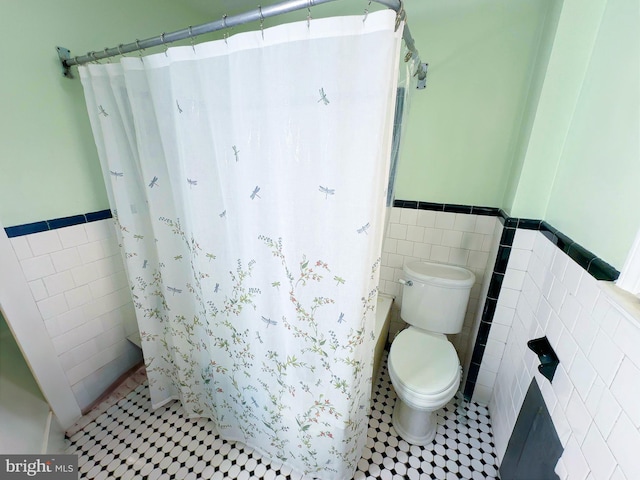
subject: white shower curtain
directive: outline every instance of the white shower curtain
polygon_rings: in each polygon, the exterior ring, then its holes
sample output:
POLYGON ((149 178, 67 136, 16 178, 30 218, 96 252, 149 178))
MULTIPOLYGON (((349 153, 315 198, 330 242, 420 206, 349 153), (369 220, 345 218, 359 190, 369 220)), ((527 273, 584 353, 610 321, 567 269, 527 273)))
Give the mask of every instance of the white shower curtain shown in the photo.
POLYGON ((125 260, 140 329, 152 401, 155 407, 177 398, 191 415, 211 417, 223 438, 245 442, 267 457, 313 477, 332 479, 352 477, 366 438, 373 350, 372 338, 402 26, 395 30, 395 12, 383 11, 367 16, 333 18, 285 25, 235 36, 226 40, 176 48, 144 58, 123 58, 119 64, 95 65, 80 68, 90 119, 125 260))

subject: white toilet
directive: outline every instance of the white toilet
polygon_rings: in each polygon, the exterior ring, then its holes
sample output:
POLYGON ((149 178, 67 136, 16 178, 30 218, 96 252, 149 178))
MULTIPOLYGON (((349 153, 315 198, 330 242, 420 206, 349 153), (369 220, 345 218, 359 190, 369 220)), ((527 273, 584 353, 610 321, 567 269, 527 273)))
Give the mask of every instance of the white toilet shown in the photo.
POLYGON ((461 267, 423 262, 412 262, 405 265, 404 272, 407 278, 400 282, 404 284, 401 308, 401 317, 410 326, 396 336, 391 346, 388 363, 389 375, 397 395, 392 421, 396 432, 410 444, 425 445, 433 441, 437 427, 434 412, 445 406, 454 396, 459 387, 461 376, 461 367, 456 351, 445 335, 459 333, 462 328, 471 288, 475 281, 475 274, 461 267))

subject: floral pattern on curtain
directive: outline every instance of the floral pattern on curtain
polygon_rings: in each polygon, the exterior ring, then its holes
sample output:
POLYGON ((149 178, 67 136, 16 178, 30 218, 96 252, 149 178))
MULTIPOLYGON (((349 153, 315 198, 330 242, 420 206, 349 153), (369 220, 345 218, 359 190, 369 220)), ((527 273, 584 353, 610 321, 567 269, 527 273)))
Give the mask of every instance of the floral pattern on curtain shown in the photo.
POLYGON ((153 406, 178 398, 188 413, 212 419, 223 438, 245 442, 268 458, 285 463, 300 473, 326 479, 351 478, 366 438, 373 354, 373 329, 402 27, 395 31, 395 12, 385 11, 362 17, 344 17, 295 23, 250 33, 142 58, 123 58, 119 64, 91 65, 80 69, 87 106, 126 265, 142 341, 153 406))

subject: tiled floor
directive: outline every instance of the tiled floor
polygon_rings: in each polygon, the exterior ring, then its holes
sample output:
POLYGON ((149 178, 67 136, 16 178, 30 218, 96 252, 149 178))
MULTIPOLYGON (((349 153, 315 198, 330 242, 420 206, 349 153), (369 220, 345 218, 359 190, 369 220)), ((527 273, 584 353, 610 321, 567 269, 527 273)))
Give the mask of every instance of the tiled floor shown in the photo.
MULTIPOLYGON (((147 386, 143 384, 71 437, 68 453, 78 453, 79 459, 80 479, 251 479, 297 479, 286 466, 268 464, 249 448, 237 443, 224 441, 212 431, 212 424, 206 419, 188 419, 178 402, 173 402, 155 411, 151 410, 147 386)), ((399 438, 391 425, 391 415, 396 397, 389 380, 385 362, 379 379, 369 423, 367 444, 354 479, 472 479, 482 480, 497 478, 496 459, 494 455, 490 423, 486 408, 472 403, 465 407, 458 407, 456 399, 438 414, 438 429, 434 443, 426 447, 411 446, 399 438)))

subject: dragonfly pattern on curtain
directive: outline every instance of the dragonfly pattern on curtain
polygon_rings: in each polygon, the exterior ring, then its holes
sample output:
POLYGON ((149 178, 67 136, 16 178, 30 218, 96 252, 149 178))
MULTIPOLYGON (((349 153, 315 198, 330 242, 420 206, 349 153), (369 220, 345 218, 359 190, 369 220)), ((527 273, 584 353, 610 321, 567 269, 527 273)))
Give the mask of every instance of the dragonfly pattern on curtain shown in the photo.
POLYGON ((177 398, 192 415, 211 417, 223 437, 240 441, 304 474, 326 479, 352 478, 366 438, 374 339, 373 332, 401 30, 396 32, 394 12, 370 14, 365 24, 357 17, 318 20, 310 31, 305 22, 266 29, 263 36, 252 32, 186 49, 179 47, 142 59, 125 57, 120 64, 92 65, 80 69, 89 114, 132 292, 154 407, 177 398), (257 66, 261 84, 255 85, 257 66))

